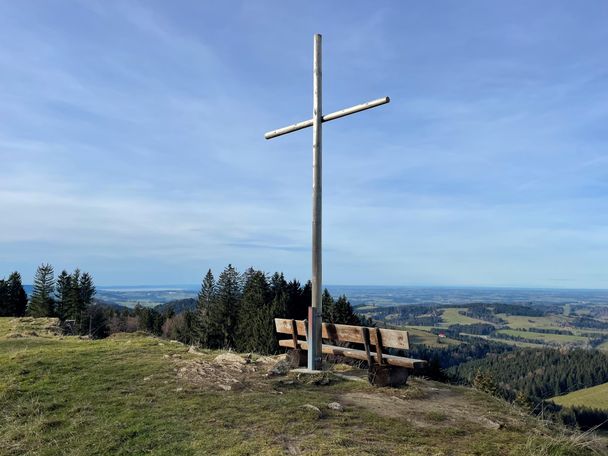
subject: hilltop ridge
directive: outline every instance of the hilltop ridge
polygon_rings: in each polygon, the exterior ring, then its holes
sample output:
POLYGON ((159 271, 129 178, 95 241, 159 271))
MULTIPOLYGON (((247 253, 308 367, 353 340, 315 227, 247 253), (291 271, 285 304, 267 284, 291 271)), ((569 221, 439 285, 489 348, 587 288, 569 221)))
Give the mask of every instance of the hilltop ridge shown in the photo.
POLYGON ((344 366, 333 365, 333 371, 317 378, 267 374, 281 358, 192 349, 178 342, 160 339, 140 333, 118 334, 103 340, 58 336, 51 330, 41 334, 29 329, 37 324, 35 319, 0 318, 0 455, 38 454, 181 454, 287 454, 530 455, 570 455, 607 454, 600 441, 590 445, 585 438, 562 427, 545 425, 508 404, 476 390, 415 378, 402 388, 374 388, 363 382, 342 380, 339 375, 344 366), (337 401, 343 410, 327 406, 337 401))

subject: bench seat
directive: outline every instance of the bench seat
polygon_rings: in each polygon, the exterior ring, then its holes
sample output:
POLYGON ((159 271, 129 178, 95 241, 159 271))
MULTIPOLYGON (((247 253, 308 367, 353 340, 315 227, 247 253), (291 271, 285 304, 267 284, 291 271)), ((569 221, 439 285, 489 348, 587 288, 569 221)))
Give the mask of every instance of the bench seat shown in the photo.
MULTIPOLYGON (((325 354, 339 355, 359 360, 366 361, 368 359, 366 351, 326 344, 322 344, 322 352, 325 354)), ((383 353, 381 358, 389 365, 413 369, 422 368, 428 363, 423 360, 402 357, 383 353)), ((308 350, 308 343, 302 340, 298 340, 298 347, 295 347, 292 339, 285 339, 277 341, 281 347, 296 349, 308 350)), ((370 352, 370 354, 375 360, 376 356, 376 352, 370 352)))

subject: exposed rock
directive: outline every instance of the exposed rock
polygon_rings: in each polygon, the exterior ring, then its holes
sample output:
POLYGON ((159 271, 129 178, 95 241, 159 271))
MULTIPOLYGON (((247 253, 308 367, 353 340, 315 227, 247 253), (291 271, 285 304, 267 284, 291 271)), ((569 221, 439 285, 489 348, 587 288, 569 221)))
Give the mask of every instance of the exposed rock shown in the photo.
POLYGON ((228 352, 229 353, 224 353, 219 355, 214 359, 214 363, 221 364, 247 364, 251 361, 250 356, 246 358, 236 354, 228 352))
POLYGON ((284 354, 280 354, 282 355, 268 356, 261 356, 255 360, 256 364, 273 364, 273 365, 279 361, 286 360, 288 355, 284 354))
POLYGON ((479 418, 478 416, 478 421, 485 427, 489 429, 492 429, 497 430, 502 428, 502 424, 496 422, 486 417, 482 416, 480 416, 479 418))
POLYGON ((282 360, 278 362, 274 365, 274 366, 270 368, 268 372, 268 376, 278 376, 285 375, 289 372, 290 368, 290 363, 286 360, 282 360))
POLYGON ((337 410, 335 411, 343 412, 344 410, 344 408, 340 403, 336 402, 332 402, 328 404, 327 403, 327 407, 332 410, 337 410))
POLYGON ((321 410, 317 407, 311 404, 305 404, 300 407, 309 410, 314 414, 316 414, 318 418, 322 418, 323 414, 321 410))
POLYGON ((198 351, 197 351, 195 346, 191 345, 188 350, 188 353, 198 355, 202 355, 204 354, 198 351))

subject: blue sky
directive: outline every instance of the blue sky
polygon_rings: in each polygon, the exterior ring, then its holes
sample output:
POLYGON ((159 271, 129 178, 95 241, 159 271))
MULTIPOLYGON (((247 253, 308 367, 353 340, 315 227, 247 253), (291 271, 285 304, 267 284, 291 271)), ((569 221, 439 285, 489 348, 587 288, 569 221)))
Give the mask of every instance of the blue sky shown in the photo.
POLYGON ((262 133, 312 116, 312 36, 323 33, 325 113, 389 94, 391 104, 324 125, 324 283, 351 284, 608 287, 608 3, 600 2, 356 2, 223 1, 135 2, 94 1, 0 2, 0 276, 19 269, 27 282, 40 262, 51 262, 57 270, 78 267, 91 272, 99 285, 197 283, 209 266, 217 272, 230 262, 242 269, 251 266, 305 280, 310 276, 311 129, 266 142, 262 133))

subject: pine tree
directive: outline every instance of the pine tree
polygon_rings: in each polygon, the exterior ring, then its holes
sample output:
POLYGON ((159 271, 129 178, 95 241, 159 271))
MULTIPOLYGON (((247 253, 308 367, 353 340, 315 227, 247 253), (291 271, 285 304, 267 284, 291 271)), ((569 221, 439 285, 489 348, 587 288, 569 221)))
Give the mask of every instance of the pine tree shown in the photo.
POLYGON ((210 268, 202 280, 201 287, 199 292, 196 310, 192 318, 192 323, 195 341, 200 345, 207 346, 208 344, 208 335, 209 331, 208 324, 208 318, 209 310, 216 296, 216 290, 215 279, 210 268))
POLYGON ((261 353, 267 353, 269 341, 267 339, 268 335, 267 327, 272 325, 273 321, 268 321, 267 316, 268 313, 266 308, 273 306, 272 292, 265 275, 262 271, 257 271, 250 269, 246 275, 247 279, 244 288, 240 307, 239 308, 237 329, 236 346, 237 350, 242 351, 249 351, 261 353))
POLYGON ((334 317, 334 300, 333 298, 327 289, 324 289, 322 296, 322 318, 323 322, 328 322, 333 323, 334 317))
POLYGON ((85 309, 92 304, 94 295, 96 294, 96 289, 93 282, 92 276, 86 271, 81 277, 79 282, 80 294, 81 301, 85 309))
POLYGON ((80 311, 86 313, 87 313, 89 308, 93 303, 93 298, 96 293, 96 288, 95 288, 92 276, 87 272, 82 274, 80 279, 79 286, 80 301, 81 307, 80 311))
POLYGON ((270 287, 272 294, 272 303, 275 313, 273 318, 284 318, 287 314, 289 303, 289 293, 288 284, 285 279, 283 273, 274 272, 270 282, 270 287))
POLYGON ((306 318, 308 305, 303 302, 303 296, 302 298, 303 291, 299 281, 293 280, 287 284, 287 300, 285 314, 285 318, 296 319, 301 320, 306 318))
POLYGON ((229 264, 220 275, 218 279, 216 296, 212 303, 209 310, 208 323, 208 346, 214 348, 223 348, 234 347, 235 337, 235 332, 241 296, 241 282, 239 274, 235 268, 229 264))
POLYGON ((21 276, 16 270, 9 277, 7 282, 8 298, 9 303, 8 307, 12 313, 10 314, 13 316, 20 317, 25 315, 28 300, 27 295, 23 286, 21 276))
POLYGON ((345 295, 341 295, 335 302, 333 306, 333 310, 331 323, 338 324, 357 325, 361 324, 360 318, 355 314, 352 307, 350 303, 347 299, 345 295))
POLYGON ((37 268, 35 276, 31 300, 28 309, 28 313, 34 317, 47 317, 52 316, 54 305, 53 295, 54 289, 54 272, 53 267, 49 264, 43 264, 37 268))
POLYGON ((70 299, 72 295, 72 287, 71 276, 64 269, 57 278, 56 289, 56 306, 55 310, 58 317, 62 320, 70 319, 72 318, 68 318, 70 311, 70 299))
POLYGON ((80 271, 78 268, 70 275, 70 284, 69 291, 66 297, 66 301, 64 306, 65 310, 65 318, 76 321, 77 326, 81 324, 83 306, 81 301, 80 284, 80 271))
POLYGON ((8 285, 5 279, 0 279, 0 316, 9 316, 9 304, 8 285))

